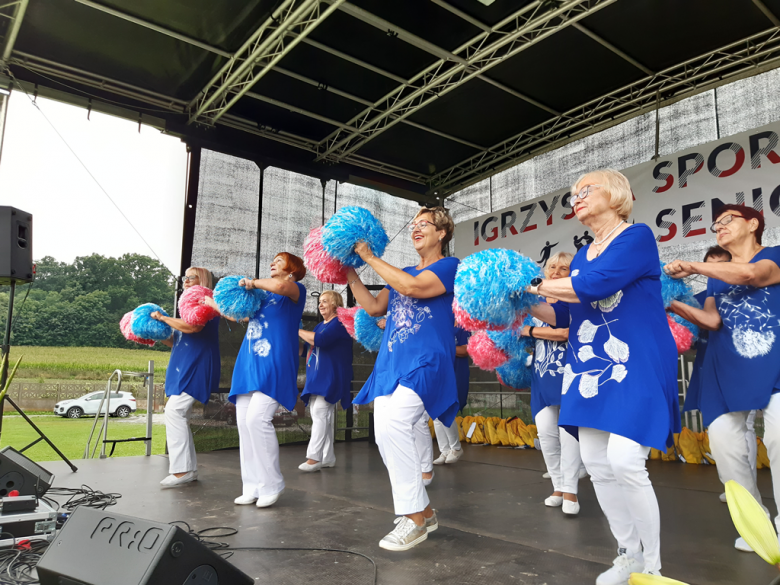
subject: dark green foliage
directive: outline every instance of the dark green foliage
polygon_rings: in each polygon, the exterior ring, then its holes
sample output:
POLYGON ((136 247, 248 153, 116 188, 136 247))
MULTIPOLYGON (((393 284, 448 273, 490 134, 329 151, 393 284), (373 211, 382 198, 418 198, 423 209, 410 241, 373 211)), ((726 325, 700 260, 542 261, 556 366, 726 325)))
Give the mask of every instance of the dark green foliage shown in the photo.
MULTIPOLYGON (((81 346, 138 348, 136 344, 126 341, 119 331, 119 321, 125 313, 144 303, 156 303, 171 314, 174 297, 174 280, 166 268, 155 259, 139 254, 126 254, 119 258, 108 258, 98 254, 85 257, 78 257, 71 265, 47 256, 36 262, 36 278, 26 302, 22 304, 29 285, 17 286, 11 344, 18 346, 81 346)), ((9 293, 9 287, 0 287, 0 335, 5 330, 9 293)), ((168 351, 167 347, 157 344, 155 348, 168 351)))

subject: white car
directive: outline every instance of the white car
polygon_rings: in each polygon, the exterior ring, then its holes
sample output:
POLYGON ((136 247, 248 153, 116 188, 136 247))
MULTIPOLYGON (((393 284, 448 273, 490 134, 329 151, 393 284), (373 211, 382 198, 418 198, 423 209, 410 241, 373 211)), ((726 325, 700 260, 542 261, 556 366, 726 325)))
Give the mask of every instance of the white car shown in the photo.
MULTIPOLYGON (((54 414, 69 418, 77 419, 84 415, 95 415, 100 407, 100 403, 105 393, 103 390, 85 395, 76 399, 64 400, 57 403, 54 408, 54 414)), ((124 418, 136 411, 136 400, 130 392, 121 391, 119 392, 112 392, 109 397, 110 399, 110 415, 124 418)), ((106 404, 104 401, 103 412, 105 412, 106 404)))

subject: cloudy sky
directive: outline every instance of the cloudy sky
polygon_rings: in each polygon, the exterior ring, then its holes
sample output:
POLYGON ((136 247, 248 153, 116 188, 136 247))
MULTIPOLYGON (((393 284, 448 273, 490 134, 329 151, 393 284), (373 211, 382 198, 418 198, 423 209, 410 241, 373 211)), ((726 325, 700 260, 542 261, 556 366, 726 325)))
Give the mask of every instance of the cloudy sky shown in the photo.
POLYGON ((115 257, 127 253, 140 253, 159 258, 176 275, 179 271, 182 225, 186 178, 186 152, 184 144, 178 139, 164 135, 154 128, 142 126, 139 134, 137 123, 94 112, 87 121, 87 110, 38 97, 39 112, 25 93, 15 92, 11 96, 0 165, 0 205, 17 207, 34 215, 33 256, 37 259, 47 255, 68 263, 76 257, 96 253, 115 257), (93 175, 143 237, 139 236, 89 174, 93 175), (84 163, 84 167, 45 119, 47 118, 84 163))

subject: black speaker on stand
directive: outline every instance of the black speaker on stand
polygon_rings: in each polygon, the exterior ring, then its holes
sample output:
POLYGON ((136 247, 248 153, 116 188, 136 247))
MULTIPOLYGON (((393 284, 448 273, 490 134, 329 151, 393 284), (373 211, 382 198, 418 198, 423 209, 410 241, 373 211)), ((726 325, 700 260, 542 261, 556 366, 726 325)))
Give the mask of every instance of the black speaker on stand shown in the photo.
MULTIPOLYGON (((0 206, 0 285, 10 285, 10 292, 5 332, 1 348, 4 367, 0 376, 0 390, 5 387, 9 368, 10 336, 12 328, 13 310, 16 284, 32 283, 34 279, 32 244, 33 229, 32 214, 7 206, 0 206)), ((39 438, 20 450, 22 452, 43 440, 67 463, 74 472, 78 470, 67 458, 7 394, 0 402, 0 434, 2 430, 2 418, 5 400, 11 405, 38 434, 39 438)))

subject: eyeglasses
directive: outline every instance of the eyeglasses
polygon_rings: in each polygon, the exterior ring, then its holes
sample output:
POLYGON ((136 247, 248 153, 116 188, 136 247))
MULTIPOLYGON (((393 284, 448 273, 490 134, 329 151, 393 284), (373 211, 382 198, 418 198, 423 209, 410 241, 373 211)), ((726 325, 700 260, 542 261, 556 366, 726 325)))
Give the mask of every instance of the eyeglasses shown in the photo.
POLYGON ((183 282, 193 281, 199 278, 196 274, 195 276, 183 276, 181 277, 183 282))
POLYGON ((435 228, 435 224, 426 220, 421 220, 420 222, 414 223, 409 226, 409 231, 412 232, 419 228, 421 230, 425 229, 428 225, 433 225, 435 228))
POLYGON ((591 184, 593 185, 588 185, 580 189, 578 193, 571 195, 570 202, 572 207, 577 198, 584 199, 588 197, 592 188, 597 187, 602 187, 602 185, 596 184, 591 184))
POLYGON ((734 218, 744 218, 744 216, 733 214, 729 214, 719 221, 715 221, 710 227, 710 229, 713 233, 717 233, 718 230, 717 225, 725 226, 731 223, 734 218))

